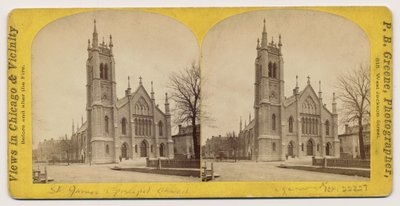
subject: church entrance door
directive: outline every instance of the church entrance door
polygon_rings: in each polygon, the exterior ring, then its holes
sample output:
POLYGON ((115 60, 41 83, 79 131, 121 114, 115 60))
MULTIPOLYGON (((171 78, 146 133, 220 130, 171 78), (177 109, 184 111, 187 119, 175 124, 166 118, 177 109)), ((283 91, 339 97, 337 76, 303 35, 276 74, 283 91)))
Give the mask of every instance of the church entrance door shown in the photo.
POLYGON ((313 143, 311 139, 307 142, 307 156, 313 156, 314 155, 313 152, 313 143))
POLYGON ((160 157, 164 157, 165 156, 164 152, 165 148, 164 149, 164 144, 160 144, 160 148, 159 151, 160 157))
POLYGON ((326 155, 329 156, 331 155, 331 144, 328 142, 326 145, 326 155))
POLYGON ((140 148, 140 157, 147 157, 147 144, 145 140, 144 139, 141 143, 140 148))
POLYGON ((128 148, 127 143, 123 143, 121 147, 121 157, 125 159, 129 158, 128 157, 128 154, 127 150, 128 148))
POLYGON ((288 146, 288 155, 289 157, 293 157, 294 156, 293 147, 293 142, 291 141, 288 146))

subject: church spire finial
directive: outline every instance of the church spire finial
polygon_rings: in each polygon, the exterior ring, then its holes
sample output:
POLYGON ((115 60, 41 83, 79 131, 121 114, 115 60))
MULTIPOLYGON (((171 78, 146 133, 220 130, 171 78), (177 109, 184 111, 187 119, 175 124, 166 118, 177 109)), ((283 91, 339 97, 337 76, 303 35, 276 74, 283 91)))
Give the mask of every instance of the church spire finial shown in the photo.
POLYGON ((337 114, 336 101, 336 99, 335 92, 333 92, 332 107, 332 112, 333 114, 337 114))
POLYGON ((266 33, 266 21, 264 17, 263 24, 263 33, 266 33))
POLYGON ((298 75, 296 75, 296 88, 300 87, 298 85, 298 75))
POLYGON ((278 47, 281 52, 282 43, 281 38, 281 34, 279 34, 279 38, 278 47))
POLYGON ((94 19, 94 32, 92 32, 97 34, 96 21, 96 19, 94 19))
POLYGON ((242 117, 240 115, 240 131, 242 131, 242 117))
POLYGON ((260 48, 260 40, 261 39, 257 38, 257 48, 256 46, 257 49, 260 48))
POLYGON ((154 101, 155 100, 154 95, 153 82, 152 80, 151 83, 151 99, 154 101))
POLYGON ((307 80, 308 78, 307 83, 309 86, 310 84, 310 76, 307 76, 307 80))
POLYGON ((109 40, 109 46, 112 47, 113 47, 112 36, 110 33, 109 40))
POLYGON ((168 99, 168 95, 169 94, 165 93, 165 112, 168 116, 170 113, 169 104, 168 99))
POLYGON ((98 35, 96 25, 96 19, 94 19, 94 29, 93 33, 92 46, 93 48, 97 48, 98 44, 98 35))
POLYGON ((140 75, 139 80, 139 85, 142 85, 142 77, 140 75))
POLYGON ((128 76, 128 89, 132 88, 130 86, 130 76, 128 76))
POLYGON ((267 37, 266 26, 266 21, 264 17, 263 25, 263 29, 261 43, 261 47, 267 47, 268 45, 267 37))
POLYGON ((319 81, 319 90, 318 95, 319 93, 319 98, 322 99, 322 92, 321 85, 321 81, 319 81))

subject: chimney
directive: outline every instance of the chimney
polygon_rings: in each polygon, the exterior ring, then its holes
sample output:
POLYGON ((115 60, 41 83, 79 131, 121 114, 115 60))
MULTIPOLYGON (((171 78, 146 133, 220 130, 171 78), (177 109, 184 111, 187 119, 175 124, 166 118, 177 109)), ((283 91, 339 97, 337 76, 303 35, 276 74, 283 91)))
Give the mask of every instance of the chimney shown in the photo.
POLYGON ((182 125, 180 123, 178 126, 178 133, 181 133, 182 129, 182 125))
POLYGON ((350 134, 350 129, 348 124, 345 124, 345 134, 350 134))

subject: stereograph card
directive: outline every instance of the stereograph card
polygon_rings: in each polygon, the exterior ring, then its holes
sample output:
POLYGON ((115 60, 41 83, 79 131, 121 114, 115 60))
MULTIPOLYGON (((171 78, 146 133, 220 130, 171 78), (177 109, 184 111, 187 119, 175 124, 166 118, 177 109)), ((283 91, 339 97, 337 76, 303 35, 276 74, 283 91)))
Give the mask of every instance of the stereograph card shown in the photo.
POLYGON ((354 197, 390 195, 392 188, 392 23, 390 11, 384 7, 274 7, 270 8, 161 8, 79 9, 16 9, 9 14, 8 40, 8 176, 10 195, 18 199, 156 198, 354 197))

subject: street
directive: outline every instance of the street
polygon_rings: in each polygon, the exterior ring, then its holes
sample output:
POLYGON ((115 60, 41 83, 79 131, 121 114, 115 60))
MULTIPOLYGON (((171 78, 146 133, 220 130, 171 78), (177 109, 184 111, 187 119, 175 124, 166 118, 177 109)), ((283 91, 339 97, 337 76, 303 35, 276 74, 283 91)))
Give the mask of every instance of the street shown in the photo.
MULTIPOLYGON (((191 182, 200 181, 199 177, 187 177, 181 176, 163 175, 155 174, 124 171, 110 170, 115 164, 88 165, 86 164, 73 164, 68 166, 65 162, 64 164, 48 165, 47 167, 48 177, 54 179, 53 183, 100 183, 123 182, 191 182)), ((42 164, 40 167, 41 171, 44 171, 44 167, 42 164)), ((32 167, 37 169, 37 164, 32 167)))
POLYGON ((369 178, 336 174, 324 173, 282 168, 276 167, 285 162, 265 162, 243 161, 239 161, 235 163, 234 161, 224 162, 215 162, 208 160, 203 160, 203 165, 206 161, 207 168, 210 168, 211 162, 213 162, 214 170, 216 174, 221 175, 213 181, 293 181, 361 181, 369 181, 369 178))

